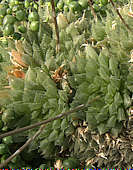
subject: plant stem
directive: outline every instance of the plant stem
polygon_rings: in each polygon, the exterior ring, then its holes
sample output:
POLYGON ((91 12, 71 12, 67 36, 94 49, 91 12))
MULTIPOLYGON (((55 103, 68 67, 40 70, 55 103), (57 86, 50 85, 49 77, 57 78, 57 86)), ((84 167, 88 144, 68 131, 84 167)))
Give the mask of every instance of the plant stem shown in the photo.
POLYGON ((93 17, 94 15, 94 19, 97 23, 97 16, 92 5, 92 1, 90 0, 88 0, 91 10, 93 17))
POLYGON ((110 1, 112 5, 116 11, 121 20, 126 27, 131 33, 132 31, 128 25, 128 23, 127 25, 124 19, 121 15, 119 11, 115 6, 114 2, 111 0, 110 1))
POLYGON ((24 131, 32 129, 44 124, 46 124, 50 122, 61 118, 62 117, 66 116, 70 114, 80 110, 88 106, 88 104, 92 103, 93 102, 99 98, 100 98, 98 95, 97 97, 93 99, 89 102, 88 101, 87 105, 83 104, 78 106, 71 110, 60 114, 53 118, 51 118, 47 120, 45 120, 41 122, 36 123, 32 125, 27 126, 22 128, 16 129, 6 133, 0 135, 0 139, 4 137, 13 135, 21 132, 24 131))
POLYGON ((52 8, 52 10, 54 22, 56 34, 57 39, 56 52, 59 52, 60 48, 59 34, 58 23, 57 25, 56 14, 55 9, 54 0, 51 0, 52 8))
POLYGON ((95 101, 101 97, 99 96, 96 97, 86 104, 78 105, 80 106, 76 107, 73 109, 67 112, 60 114, 54 118, 52 118, 48 120, 38 123, 35 124, 31 126, 28 126, 27 127, 14 130, 17 132, 13 133, 14 131, 9 132, 9 133, 5 133, 8 134, 8 135, 5 136, 9 136, 9 135, 10 132, 10 136, 12 134, 13 134, 17 133, 22 131, 22 130, 23 129, 23 131, 25 130, 31 129, 32 126, 32 128, 42 125, 39 129, 35 134, 35 135, 28 139, 24 145, 22 146, 14 153, 2 163, 0 164, 0 168, 2 168, 8 164, 13 158, 19 154, 33 141, 34 141, 37 136, 39 136, 45 127, 45 124, 54 120, 58 119, 62 117, 70 114, 74 112, 82 109, 88 106, 88 104, 89 104, 95 101), (26 128, 28 127, 28 129, 26 128))
POLYGON ((39 129, 35 134, 35 135, 28 139, 24 145, 22 146, 8 158, 2 163, 0 164, 0 168, 2 168, 8 164, 12 159, 23 151, 37 136, 39 136, 42 131, 45 127, 45 125, 42 125, 39 129))

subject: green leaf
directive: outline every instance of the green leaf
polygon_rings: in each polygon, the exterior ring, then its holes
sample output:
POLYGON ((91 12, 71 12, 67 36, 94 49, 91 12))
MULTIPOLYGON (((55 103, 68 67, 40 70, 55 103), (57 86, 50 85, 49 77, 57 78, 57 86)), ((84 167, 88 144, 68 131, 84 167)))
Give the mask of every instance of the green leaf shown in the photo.
POLYGON ((68 126, 68 122, 66 118, 64 118, 61 123, 61 130, 64 131, 65 131, 65 128, 66 130, 68 126))
POLYGON ((127 83, 128 85, 132 85, 133 76, 133 72, 131 71, 130 71, 127 77, 127 83))
POLYGON ((96 109, 91 107, 90 109, 89 107, 87 112, 86 110, 86 120, 88 123, 89 130, 90 129, 96 128, 97 124, 97 120, 95 118, 95 114, 97 114, 97 110, 96 109))
POLYGON ((71 72, 75 74, 78 73, 76 64, 73 62, 71 62, 69 63, 71 72))
POLYGON ((78 92, 79 94, 82 93, 87 93, 88 89, 89 83, 85 82, 82 82, 82 84, 80 84, 78 88, 78 92))
POLYGON ((27 38, 28 42, 32 45, 34 41, 37 42, 38 38, 37 37, 37 33, 29 30, 27 30, 26 34, 27 32, 27 38))
POLYGON ((123 98, 124 96, 124 104, 125 108, 127 108, 131 106, 131 99, 129 95, 130 94, 124 93, 123 98))
POLYGON ((97 76, 95 76, 93 83, 95 87, 95 88, 99 89, 101 87, 102 81, 101 77, 97 76))
POLYGON ((46 138, 47 139, 41 140, 40 144, 40 148, 43 149, 45 149, 45 146, 46 148, 49 142, 50 141, 46 138))
POLYGON ((55 89, 53 90, 57 91, 57 88, 55 82, 48 76, 46 77, 45 78, 43 82, 41 82, 41 85, 47 90, 48 90, 51 89, 49 90, 55 89))
POLYGON ((113 87, 117 90, 121 89, 120 88, 121 82, 121 80, 115 76, 112 76, 111 74, 110 79, 110 83, 112 86, 113 87))
POLYGON ((116 115, 117 113, 117 106, 113 101, 113 103, 109 105, 109 113, 112 117, 112 115, 116 115))
POLYGON ((61 99, 65 102, 68 101, 68 97, 66 91, 62 90, 58 90, 58 95, 59 93, 60 99, 61 99))
POLYGON ((93 38, 97 41, 101 41, 104 40, 105 36, 106 38, 106 34, 104 26, 102 23, 102 22, 99 21, 95 22, 97 23, 93 22, 92 27, 91 29, 93 38))
POLYGON ((19 78, 15 78, 15 76, 11 82, 10 80, 11 85, 10 83, 11 87, 12 88, 16 90, 23 90, 24 86, 24 80, 19 78))
MULTIPOLYGON (((75 99, 72 104, 74 104, 76 101, 77 104, 86 103, 88 100, 88 94, 84 92, 85 93, 82 92, 78 89, 74 98, 75 99)), ((90 92, 91 92, 91 91, 90 90, 90 92)), ((74 106, 75 108, 75 105, 74 106)))
POLYGON ((32 112, 32 116, 31 119, 34 120, 38 118, 40 114, 40 111, 38 110, 36 110, 32 112))
POLYGON ((59 145, 62 146, 65 141, 65 137, 63 132, 61 132, 58 137, 55 141, 55 145, 59 145))
POLYGON ((82 35, 80 35, 73 37, 73 42, 74 46, 79 46, 80 47, 85 41, 85 37, 83 33, 82 35))
POLYGON ((66 33, 71 35, 72 37, 72 38, 79 35, 78 29, 76 27, 74 23, 74 22, 70 24, 69 25, 66 29, 66 33))
MULTIPOLYGON (((50 26, 45 22, 46 23, 40 22, 38 34, 38 39, 41 44, 43 40, 43 36, 47 34, 48 35, 50 36, 47 36, 50 40, 51 36, 50 38, 51 32, 52 31, 50 26)), ((50 44, 48 43, 48 39, 47 38, 47 43, 46 42, 46 38, 45 40, 45 44, 50 44)), ((43 9, 42 12, 41 14, 43 14, 43 9)))
POLYGON ((107 90, 108 85, 108 81, 107 83, 106 81, 102 79, 101 82, 100 87, 102 88, 100 90, 105 96, 106 94, 108 91, 107 92, 108 88, 107 90))
POLYGON ((72 157, 72 159, 70 156, 69 158, 63 161, 63 164, 64 168, 68 168, 66 169, 70 168, 70 169, 74 168, 78 168, 79 167, 79 163, 81 163, 76 159, 72 157))
MULTIPOLYGON (((29 114, 24 114, 23 116, 19 117, 17 121, 14 122, 16 123, 12 123, 14 124, 10 127, 13 127, 13 125, 16 126, 17 128, 22 127, 29 125, 30 121, 30 119, 31 115, 29 114), (17 125, 15 125, 15 124, 16 124, 17 125)), ((16 115, 15 114, 15 116, 16 116, 16 115)))
POLYGON ((30 103, 34 102, 35 94, 36 94, 36 90, 24 89, 23 96, 23 100, 25 103, 28 102, 26 103, 30 103))
POLYGON ((13 109, 9 108, 10 109, 6 109, 3 113, 2 116, 2 120, 5 124, 9 122, 10 121, 14 120, 14 113, 13 109))
POLYGON ((14 115, 21 116, 21 113, 26 114, 30 114, 30 104, 28 103, 24 103, 21 101, 17 101, 19 102, 14 102, 12 106, 13 106, 14 111, 16 114, 14 115))
POLYGON ((72 135, 73 133, 74 135, 75 130, 74 126, 70 125, 65 131, 65 135, 68 136, 72 135))
POLYGON ((58 97, 57 88, 52 86, 51 85, 50 83, 47 88, 46 95, 48 98, 57 98, 58 97))
POLYGON ((108 83, 110 80, 110 74, 109 69, 104 67, 100 67, 99 71, 98 69, 100 75, 102 79, 106 81, 108 83))
MULTIPOLYGON (((76 56, 76 64, 77 72, 80 73, 85 73, 85 71, 86 59, 84 55, 84 54, 80 53, 80 54, 76 56)), ((75 73, 74 72, 74 74, 75 74, 75 73)))
MULTIPOLYGON (((96 113, 99 113, 100 110, 105 106, 105 101, 104 101, 104 97, 101 96, 102 97, 91 103, 91 108, 94 108, 95 112, 94 113, 96 112, 96 113)), ((89 95, 88 102, 94 99, 96 97, 99 95, 99 92, 98 93, 95 93, 90 96, 89 95)), ((89 111, 89 110, 88 110, 89 111)), ((92 113, 93 113, 93 112, 92 113)))
POLYGON ((30 106, 29 107, 31 112, 37 110, 41 110, 42 106, 42 104, 40 103, 32 103, 28 105, 30 106))
POLYGON ((96 51, 95 52, 94 48, 90 47, 92 46, 88 44, 85 48, 86 56, 87 60, 91 59, 90 58, 94 59, 95 62, 98 66, 98 55, 96 51))
POLYGON ((104 106, 101 110, 100 113, 98 113, 95 117, 97 121, 97 123, 100 123, 108 119, 109 116, 108 111, 109 113, 108 109, 109 111, 108 105, 104 106))
POLYGON ((41 69, 36 69, 37 73, 36 82, 40 84, 41 86, 42 84, 42 82, 45 81, 47 81, 45 80, 49 78, 49 77, 46 72, 45 72, 41 69))
POLYGON ((114 115, 110 117, 107 122, 107 127, 111 128, 115 127, 116 123, 116 115, 114 115))
POLYGON ((127 85, 127 87, 132 93, 133 91, 133 85, 127 85))
POLYGON ((117 123, 115 127, 111 129, 111 132, 114 137, 118 137, 118 136, 121 131, 123 126, 122 123, 119 122, 118 125, 117 123))
POLYGON ((109 130, 108 126, 107 128, 105 123, 101 123, 101 124, 97 126, 98 130, 100 134, 101 135, 107 132, 109 130))
MULTIPOLYGON (((99 66, 98 66, 98 64, 96 61, 93 57, 89 57, 87 58, 87 62, 85 67, 85 70, 86 70, 87 74, 92 74, 93 73, 93 75, 96 75, 97 74, 97 70, 99 66), (94 73, 93 72, 94 72, 94 73)), ((88 75, 89 76, 89 75, 88 75)))
POLYGON ((34 69, 30 67, 29 66, 27 73, 26 71, 25 81, 29 82, 32 81, 33 81, 35 84, 37 75, 35 70, 36 69, 34 69))
POLYGON ((23 98, 23 91, 21 90, 12 90, 10 91, 11 99, 14 101, 21 101, 23 98))
POLYGON ((43 90, 45 89, 34 81, 25 81, 25 86, 24 90, 28 90, 26 89, 31 90, 43 90))
POLYGON ((34 102, 37 103, 44 103, 46 100, 45 91, 43 90, 36 90, 35 93, 34 102))
POLYGON ((106 113, 100 113, 95 116, 95 117, 97 121, 98 124, 108 119, 108 114, 106 113))
POLYGON ((113 96, 112 95, 112 94, 107 93, 105 97, 105 101, 107 104, 111 104, 114 100, 113 96))
POLYGON ((61 125, 61 119, 56 119, 58 120, 54 120, 52 125, 52 129, 59 129, 61 125))
POLYGON ((35 62, 35 61, 31 55, 30 53, 30 55, 24 54, 23 53, 22 59, 24 62, 25 63, 30 66, 32 67, 36 67, 37 66, 35 62))
POLYGON ((42 150, 42 155, 44 155, 45 159, 48 159, 52 157, 52 159, 56 148, 55 147, 54 143, 53 142, 49 142, 47 146, 42 150))
POLYGON ((57 106, 58 107, 58 111, 61 112, 66 108, 66 103, 60 98, 59 98, 57 106))
POLYGON ((110 96, 114 96, 116 92, 116 88, 111 84, 109 84, 108 87, 108 93, 110 96))
POLYGON ((24 49, 25 53, 29 55, 30 56, 32 56, 33 51, 32 46, 26 39, 24 39, 23 44, 24 49))
POLYGON ((43 57, 42 52, 38 44, 37 45, 35 41, 34 41, 32 46, 33 50, 33 57, 35 61, 39 66, 43 64, 44 60, 43 62, 43 57))
POLYGON ((93 83, 89 85, 88 88, 88 95, 91 94, 92 94, 98 90, 99 90, 100 86, 97 84, 93 84, 93 83))
POLYGON ((123 104, 123 100, 121 96, 120 92, 117 92, 114 97, 114 102, 118 108, 121 104, 123 104))
POLYGON ((58 137, 59 136, 59 132, 57 130, 53 130, 49 136, 48 139, 49 142, 55 141, 58 137))
POLYGON ((43 104, 42 109, 42 114, 46 115, 45 114, 49 111, 49 106, 47 101, 43 104))
POLYGON ((44 128, 42 132, 39 136, 39 137, 41 140, 45 138, 49 138, 48 137, 52 132, 52 123, 48 124, 46 124, 48 125, 44 128))
POLYGON ((67 41, 65 41, 65 48, 68 50, 70 50, 72 46, 73 41, 71 40, 67 41))
POLYGON ((109 64, 109 57, 103 53, 105 53, 105 49, 104 51, 103 49, 98 58, 98 59, 100 66, 107 68, 108 68, 109 64))
POLYGON ((121 107, 118 109, 118 113, 117 117, 118 121, 121 121, 126 120, 126 117, 124 109, 121 107))
POLYGON ((109 68, 112 74, 113 75, 119 77, 120 75, 119 69, 118 68, 118 64, 119 66, 118 60, 116 56, 114 57, 112 56, 109 60, 109 68))

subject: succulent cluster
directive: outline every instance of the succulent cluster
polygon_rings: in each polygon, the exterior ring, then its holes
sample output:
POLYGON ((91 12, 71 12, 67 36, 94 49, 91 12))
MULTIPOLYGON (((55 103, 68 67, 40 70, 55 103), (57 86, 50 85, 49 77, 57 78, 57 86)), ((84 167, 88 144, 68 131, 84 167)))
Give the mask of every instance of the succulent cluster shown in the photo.
MULTIPOLYGON (((26 35, 24 39, 18 40, 8 39, 8 45, 1 44, 1 49, 5 47, 6 51, 1 54, 1 72, 3 73, 5 68, 2 66, 4 63, 13 66, 7 71, 8 75, 7 80, 2 85, 7 88, 4 97, 0 98, 1 104, 0 129, 2 133, 14 129, 22 127, 54 117, 61 113, 72 109, 82 104, 87 105, 84 109, 77 111, 70 115, 54 121, 46 125, 42 132, 28 148, 28 151, 21 154, 8 165, 9 168, 17 168, 34 166, 36 168, 48 168, 52 167, 59 168, 104 168, 108 166, 110 168, 131 168, 132 156, 131 157, 132 133, 132 127, 131 125, 132 119, 129 119, 131 110, 133 86, 132 84, 133 72, 131 63, 129 63, 130 57, 132 56, 133 40, 132 32, 128 31, 114 11, 110 9, 111 12, 107 12, 107 18, 99 18, 97 22, 88 18, 88 13, 84 11, 82 17, 72 11, 57 14, 57 20, 59 31, 59 52, 56 51, 57 42, 56 31, 53 23, 50 19, 52 14, 49 13, 47 24, 43 22, 44 16, 48 10, 45 5, 40 7, 38 13, 32 11, 28 17, 30 24, 34 21, 37 22, 40 17, 38 31, 33 32, 30 27, 27 27, 26 35), (38 155, 41 159, 41 162, 30 165, 32 158, 36 159, 38 155), (90 104, 87 103, 98 96, 99 97, 90 104), (26 162, 26 153, 27 153, 29 161, 26 162), (8 61, 5 61, 4 55, 8 57, 8 61), (130 153, 129 160, 126 156, 130 153), (12 56, 9 57, 8 50, 12 56), (118 151, 121 146, 122 150, 118 151)), ((36 133, 36 128, 25 132, 3 138, 0 146, 1 163, 21 144, 36 133)), ((121 13, 126 23, 132 28, 132 19, 121 7, 121 13)), ((4 94, 1 92, 0 97, 4 94)))
MULTIPOLYGON (((51 1, 45 1, 43 2, 42 0, 38 1, 24 0, 26 1, 20 0, 2 0, 0 3, 0 28, 1 36, 11 36, 15 39, 20 39, 27 30, 27 27, 29 27, 31 31, 36 32, 38 32, 39 28, 39 17, 38 12, 39 4, 50 10, 52 8, 51 1)), ((106 13, 107 7, 106 9, 107 4, 109 4, 108 0, 102 0, 90 1, 90 4, 88 0, 77 0, 79 1, 71 0, 56 0, 54 1, 55 5, 56 13, 63 12, 73 11, 75 13, 80 13, 82 14, 85 10, 89 12, 91 11, 91 6, 97 14, 99 11, 101 15, 105 15, 106 13)), ((46 19, 49 16, 45 16, 46 19)))
MULTIPOLYGON (((89 0, 91 1, 85 0, 56 0, 55 2, 56 12, 62 12, 62 11, 66 12, 70 11, 77 12, 79 13, 84 11, 85 10, 90 10, 90 7, 93 7, 95 12, 99 12, 101 13, 105 11, 106 9, 106 5, 110 3, 109 2, 108 0, 89 0)), ((46 3, 49 7, 50 5, 50 1, 48 0, 46 0, 46 3)), ((113 0, 113 2, 118 2, 115 0, 113 0)), ((119 0, 119 2, 123 2, 121 1, 119 0)))
POLYGON ((21 38, 21 34, 25 33, 27 30, 27 25, 29 25, 30 29, 33 31, 38 31, 39 27, 39 18, 37 10, 38 10, 38 2, 34 1, 33 2, 29 0, 23 1, 16 0, 12 0, 8 1, 4 0, 0 3, 0 21, 1 29, 0 29, 4 36, 13 36, 14 39, 19 39, 21 38))

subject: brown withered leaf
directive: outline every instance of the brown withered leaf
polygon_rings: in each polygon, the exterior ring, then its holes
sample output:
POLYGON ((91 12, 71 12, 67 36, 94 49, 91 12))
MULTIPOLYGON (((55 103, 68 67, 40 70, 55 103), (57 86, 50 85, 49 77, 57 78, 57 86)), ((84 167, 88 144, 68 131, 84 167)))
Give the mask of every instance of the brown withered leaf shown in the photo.
POLYGON ((57 160, 54 165, 54 167, 58 169, 62 169, 63 168, 62 161, 61 160, 57 160))
POLYGON ((11 56, 11 61, 15 66, 19 66, 23 68, 23 67, 26 68, 29 66, 23 62, 22 58, 22 54, 19 52, 13 49, 12 49, 10 54, 11 56))
POLYGON ((10 72, 8 72, 8 76, 13 76, 17 78, 21 78, 24 79, 25 78, 25 74, 22 70, 16 69, 15 69, 10 72))
POLYGON ((57 69, 53 72, 52 71, 52 76, 51 76, 53 80, 57 83, 61 81, 62 79, 66 79, 68 73, 67 70, 63 69, 64 65, 65 64, 62 65, 57 69))
POLYGON ((133 12, 128 12, 128 16, 133 17, 133 12))

